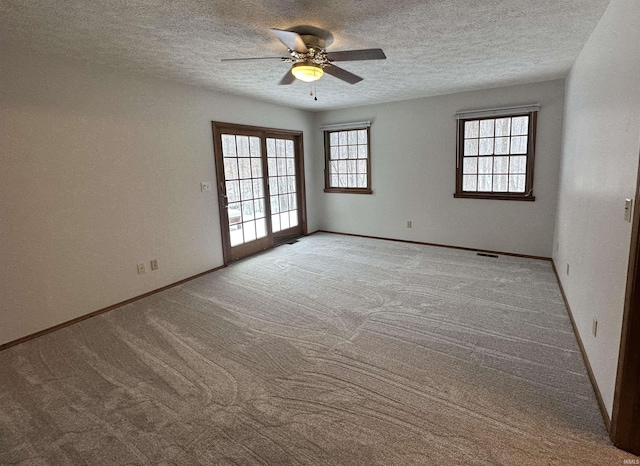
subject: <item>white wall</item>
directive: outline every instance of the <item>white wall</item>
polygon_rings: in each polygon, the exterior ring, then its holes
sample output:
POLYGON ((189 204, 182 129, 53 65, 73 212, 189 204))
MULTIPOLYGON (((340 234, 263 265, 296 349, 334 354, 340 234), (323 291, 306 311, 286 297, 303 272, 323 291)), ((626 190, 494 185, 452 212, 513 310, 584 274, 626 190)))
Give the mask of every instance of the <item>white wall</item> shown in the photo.
POLYGON ((555 239, 559 247, 553 255, 582 340, 609 415, 612 410, 621 328, 632 223, 624 222, 624 201, 635 196, 640 142, 640 55, 637 50, 640 43, 640 2, 636 0, 612 0, 609 6, 573 67, 566 83, 566 107, 559 195, 555 239), (593 337, 591 331, 593 317, 599 321, 597 337, 593 337), (570 265, 569 276, 566 272, 566 264, 570 265))
MULTIPOLYGON (((547 82, 463 93, 325 112, 317 116, 316 131, 320 133, 319 124, 372 120, 371 137, 372 195, 326 193, 322 195, 322 228, 327 230, 539 256, 551 257, 555 216, 563 109, 564 80, 547 82), (538 133, 535 159, 534 202, 503 201, 472 199, 454 199, 456 166, 456 123, 454 117, 456 111, 541 103, 538 119, 538 133), (412 229, 405 227, 408 220, 412 220, 412 229)), ((317 168, 321 173, 323 161, 321 144, 316 159, 317 168)))
POLYGON ((126 73, 4 48, 0 54, 0 310, 0 344, 5 343, 213 268, 222 264, 221 240, 216 191, 200 193, 200 181, 215 181, 211 121, 216 120, 305 131, 309 231, 318 227, 314 197, 322 187, 311 173, 313 148, 312 116, 305 112, 126 73), (158 258, 161 269, 138 276, 135 263, 158 258))

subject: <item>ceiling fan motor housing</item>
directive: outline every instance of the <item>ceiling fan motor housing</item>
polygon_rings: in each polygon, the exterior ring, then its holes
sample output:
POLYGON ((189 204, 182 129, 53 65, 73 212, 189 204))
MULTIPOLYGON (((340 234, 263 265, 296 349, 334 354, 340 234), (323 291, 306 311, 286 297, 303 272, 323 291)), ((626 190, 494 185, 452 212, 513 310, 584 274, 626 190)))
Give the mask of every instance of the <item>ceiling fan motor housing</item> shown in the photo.
MULTIPOLYGON (((268 59, 276 59, 293 64, 291 70, 284 75, 278 84, 283 85, 291 84, 297 79, 308 82, 312 82, 322 77, 325 73, 351 84, 359 83, 363 78, 335 65, 335 61, 373 60, 386 59, 385 53, 380 49, 349 50, 334 52, 327 52, 325 48, 333 43, 333 35, 329 32, 313 26, 303 25, 293 27, 286 30, 271 28, 271 30, 287 48, 289 53, 289 57, 264 57, 268 59)), ((236 59, 223 59, 223 61, 243 60, 257 60, 265 58, 240 58, 236 59)))

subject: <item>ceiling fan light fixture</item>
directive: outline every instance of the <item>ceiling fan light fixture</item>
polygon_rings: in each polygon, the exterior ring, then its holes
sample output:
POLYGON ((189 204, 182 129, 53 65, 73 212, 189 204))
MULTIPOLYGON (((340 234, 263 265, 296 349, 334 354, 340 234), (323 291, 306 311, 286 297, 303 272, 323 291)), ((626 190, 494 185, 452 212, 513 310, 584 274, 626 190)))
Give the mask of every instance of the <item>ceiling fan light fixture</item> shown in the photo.
POLYGON ((321 66, 317 65, 313 63, 305 62, 293 64, 291 71, 296 78, 305 82, 311 82, 315 81, 319 79, 323 76, 324 72, 321 66))

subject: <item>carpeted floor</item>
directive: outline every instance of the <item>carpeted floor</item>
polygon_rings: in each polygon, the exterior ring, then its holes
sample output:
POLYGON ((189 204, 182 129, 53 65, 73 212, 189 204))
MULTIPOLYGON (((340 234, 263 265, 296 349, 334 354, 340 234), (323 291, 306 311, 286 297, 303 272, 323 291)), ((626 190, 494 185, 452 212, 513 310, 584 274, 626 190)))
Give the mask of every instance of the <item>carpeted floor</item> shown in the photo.
POLYGON ((203 277, 0 353, 0 464, 222 464, 455 465, 618 465, 635 457, 610 445, 550 263, 504 256, 497 259, 478 256, 472 252, 318 233, 259 255, 203 277))

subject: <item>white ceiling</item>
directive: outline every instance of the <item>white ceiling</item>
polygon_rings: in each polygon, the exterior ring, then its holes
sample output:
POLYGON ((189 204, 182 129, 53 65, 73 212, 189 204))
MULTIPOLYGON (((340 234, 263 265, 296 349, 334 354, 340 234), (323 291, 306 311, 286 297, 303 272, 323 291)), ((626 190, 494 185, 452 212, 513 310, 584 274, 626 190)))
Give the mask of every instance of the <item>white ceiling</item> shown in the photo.
POLYGON ((0 47, 20 46, 46 53, 82 59, 108 66, 309 110, 322 110, 399 100, 565 77, 608 4, 608 0, 230 0, 1 0, 0 5, 0 47), (286 48, 269 31, 270 27, 284 29, 305 23, 331 31, 335 38, 328 51, 368 48, 383 48, 388 60, 375 61, 341 62, 340 66, 366 79, 353 86, 326 75, 316 84, 318 101, 309 96, 310 85, 297 81, 288 87, 277 84, 290 65, 277 61, 221 63, 221 58, 273 56, 286 56, 286 48))

